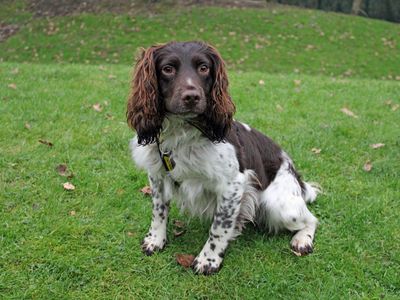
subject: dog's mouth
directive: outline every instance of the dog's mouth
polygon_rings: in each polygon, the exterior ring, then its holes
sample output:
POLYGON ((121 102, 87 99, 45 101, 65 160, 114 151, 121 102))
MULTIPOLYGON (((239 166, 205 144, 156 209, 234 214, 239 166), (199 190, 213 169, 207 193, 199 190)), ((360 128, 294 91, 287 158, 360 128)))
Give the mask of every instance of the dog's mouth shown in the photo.
POLYGON ((186 120, 190 120, 195 119, 199 116, 200 113, 193 112, 189 110, 188 111, 176 112, 168 112, 168 114, 172 115, 179 118, 186 120))

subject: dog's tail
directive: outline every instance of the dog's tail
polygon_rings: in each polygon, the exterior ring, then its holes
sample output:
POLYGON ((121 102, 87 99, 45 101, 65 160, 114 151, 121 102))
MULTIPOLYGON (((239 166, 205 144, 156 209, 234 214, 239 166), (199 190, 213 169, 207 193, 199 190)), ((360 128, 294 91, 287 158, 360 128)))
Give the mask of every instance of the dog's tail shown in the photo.
POLYGON ((308 182, 304 182, 303 197, 306 203, 311 203, 315 201, 318 194, 322 193, 322 189, 320 185, 318 183, 312 182, 306 183, 308 182))

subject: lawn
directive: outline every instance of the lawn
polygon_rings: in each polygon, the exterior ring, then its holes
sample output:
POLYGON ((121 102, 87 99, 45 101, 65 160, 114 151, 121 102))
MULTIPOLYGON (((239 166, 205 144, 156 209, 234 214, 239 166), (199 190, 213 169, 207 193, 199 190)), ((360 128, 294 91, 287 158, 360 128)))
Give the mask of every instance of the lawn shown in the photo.
POLYGON ((147 16, 80 15, 47 19, 33 18, 25 11, 7 15, 6 21, 21 24, 21 30, 0 45, 0 163, 0 297, 6 299, 34 298, 39 299, 144 299, 298 299, 399 298, 400 294, 398 268, 400 263, 399 226, 400 202, 400 82, 395 78, 400 75, 399 25, 354 17, 277 6, 274 10, 207 8, 203 7, 147 16), (195 275, 175 262, 176 253, 198 254, 207 238, 209 224, 182 214, 173 206, 170 220, 183 220, 186 233, 175 238, 171 221, 168 230, 169 244, 165 250, 151 257, 143 256, 139 243, 147 231, 151 216, 151 200, 139 190, 147 184, 146 174, 135 169, 129 157, 128 143, 133 134, 125 124, 125 108, 135 48, 172 39, 205 39, 216 44, 228 61, 232 96, 237 106, 236 118, 258 128, 278 142, 289 152, 306 180, 318 181, 325 191, 310 208, 320 221, 313 255, 297 258, 289 249, 290 235, 269 236, 250 227, 229 247, 223 267, 217 275, 208 277, 195 275), (52 21, 60 30, 50 35, 42 30, 52 21), (56 166, 66 164, 71 178, 59 175, 56 166), (65 191, 62 184, 69 181, 76 187, 73 191, 65 191), (272 42, 268 46, 256 47, 264 37, 272 42), (133 23, 141 30, 129 31, 133 23), (378 143, 385 145, 375 149, 370 145, 378 143), (316 33, 317 26, 325 35, 316 33), (209 16, 219 17, 206 22, 209 16), (329 43, 329 36, 338 38, 329 43), (190 28, 182 26, 192 21, 190 28), (102 57, 95 51, 105 51, 102 57))

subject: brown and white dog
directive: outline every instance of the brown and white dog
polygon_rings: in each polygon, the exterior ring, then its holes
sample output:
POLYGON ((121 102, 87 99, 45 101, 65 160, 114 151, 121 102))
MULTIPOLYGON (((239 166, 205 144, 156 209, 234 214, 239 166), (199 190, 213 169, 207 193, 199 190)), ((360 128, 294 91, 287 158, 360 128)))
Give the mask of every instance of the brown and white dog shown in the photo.
POLYGON ((223 60, 215 48, 202 42, 173 42, 156 46, 145 49, 137 62, 127 107, 127 122, 138 133, 131 141, 132 156, 137 166, 147 171, 152 190, 153 214, 150 228, 142 243, 143 253, 150 255, 164 247, 167 240, 167 227, 168 213, 171 199, 176 200, 179 207, 197 216, 213 219, 208 239, 192 265, 195 273, 212 274, 219 270, 229 242, 239 235, 247 222, 252 222, 274 232, 288 230, 295 233, 290 246, 298 255, 305 255, 312 252, 314 235, 317 225, 317 221, 305 204, 315 200, 319 188, 301 180, 289 156, 268 137, 245 124, 232 120, 235 108, 228 92, 228 81, 223 60))

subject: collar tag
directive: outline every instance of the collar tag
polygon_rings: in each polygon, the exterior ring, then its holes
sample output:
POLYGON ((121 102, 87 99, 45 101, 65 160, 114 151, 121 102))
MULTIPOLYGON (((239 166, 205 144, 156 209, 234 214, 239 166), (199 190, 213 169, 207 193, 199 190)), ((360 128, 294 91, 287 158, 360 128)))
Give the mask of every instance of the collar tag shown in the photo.
POLYGON ((167 152, 165 153, 161 153, 161 159, 166 170, 167 171, 169 172, 173 170, 175 166, 175 162, 171 157, 171 152, 167 152))

